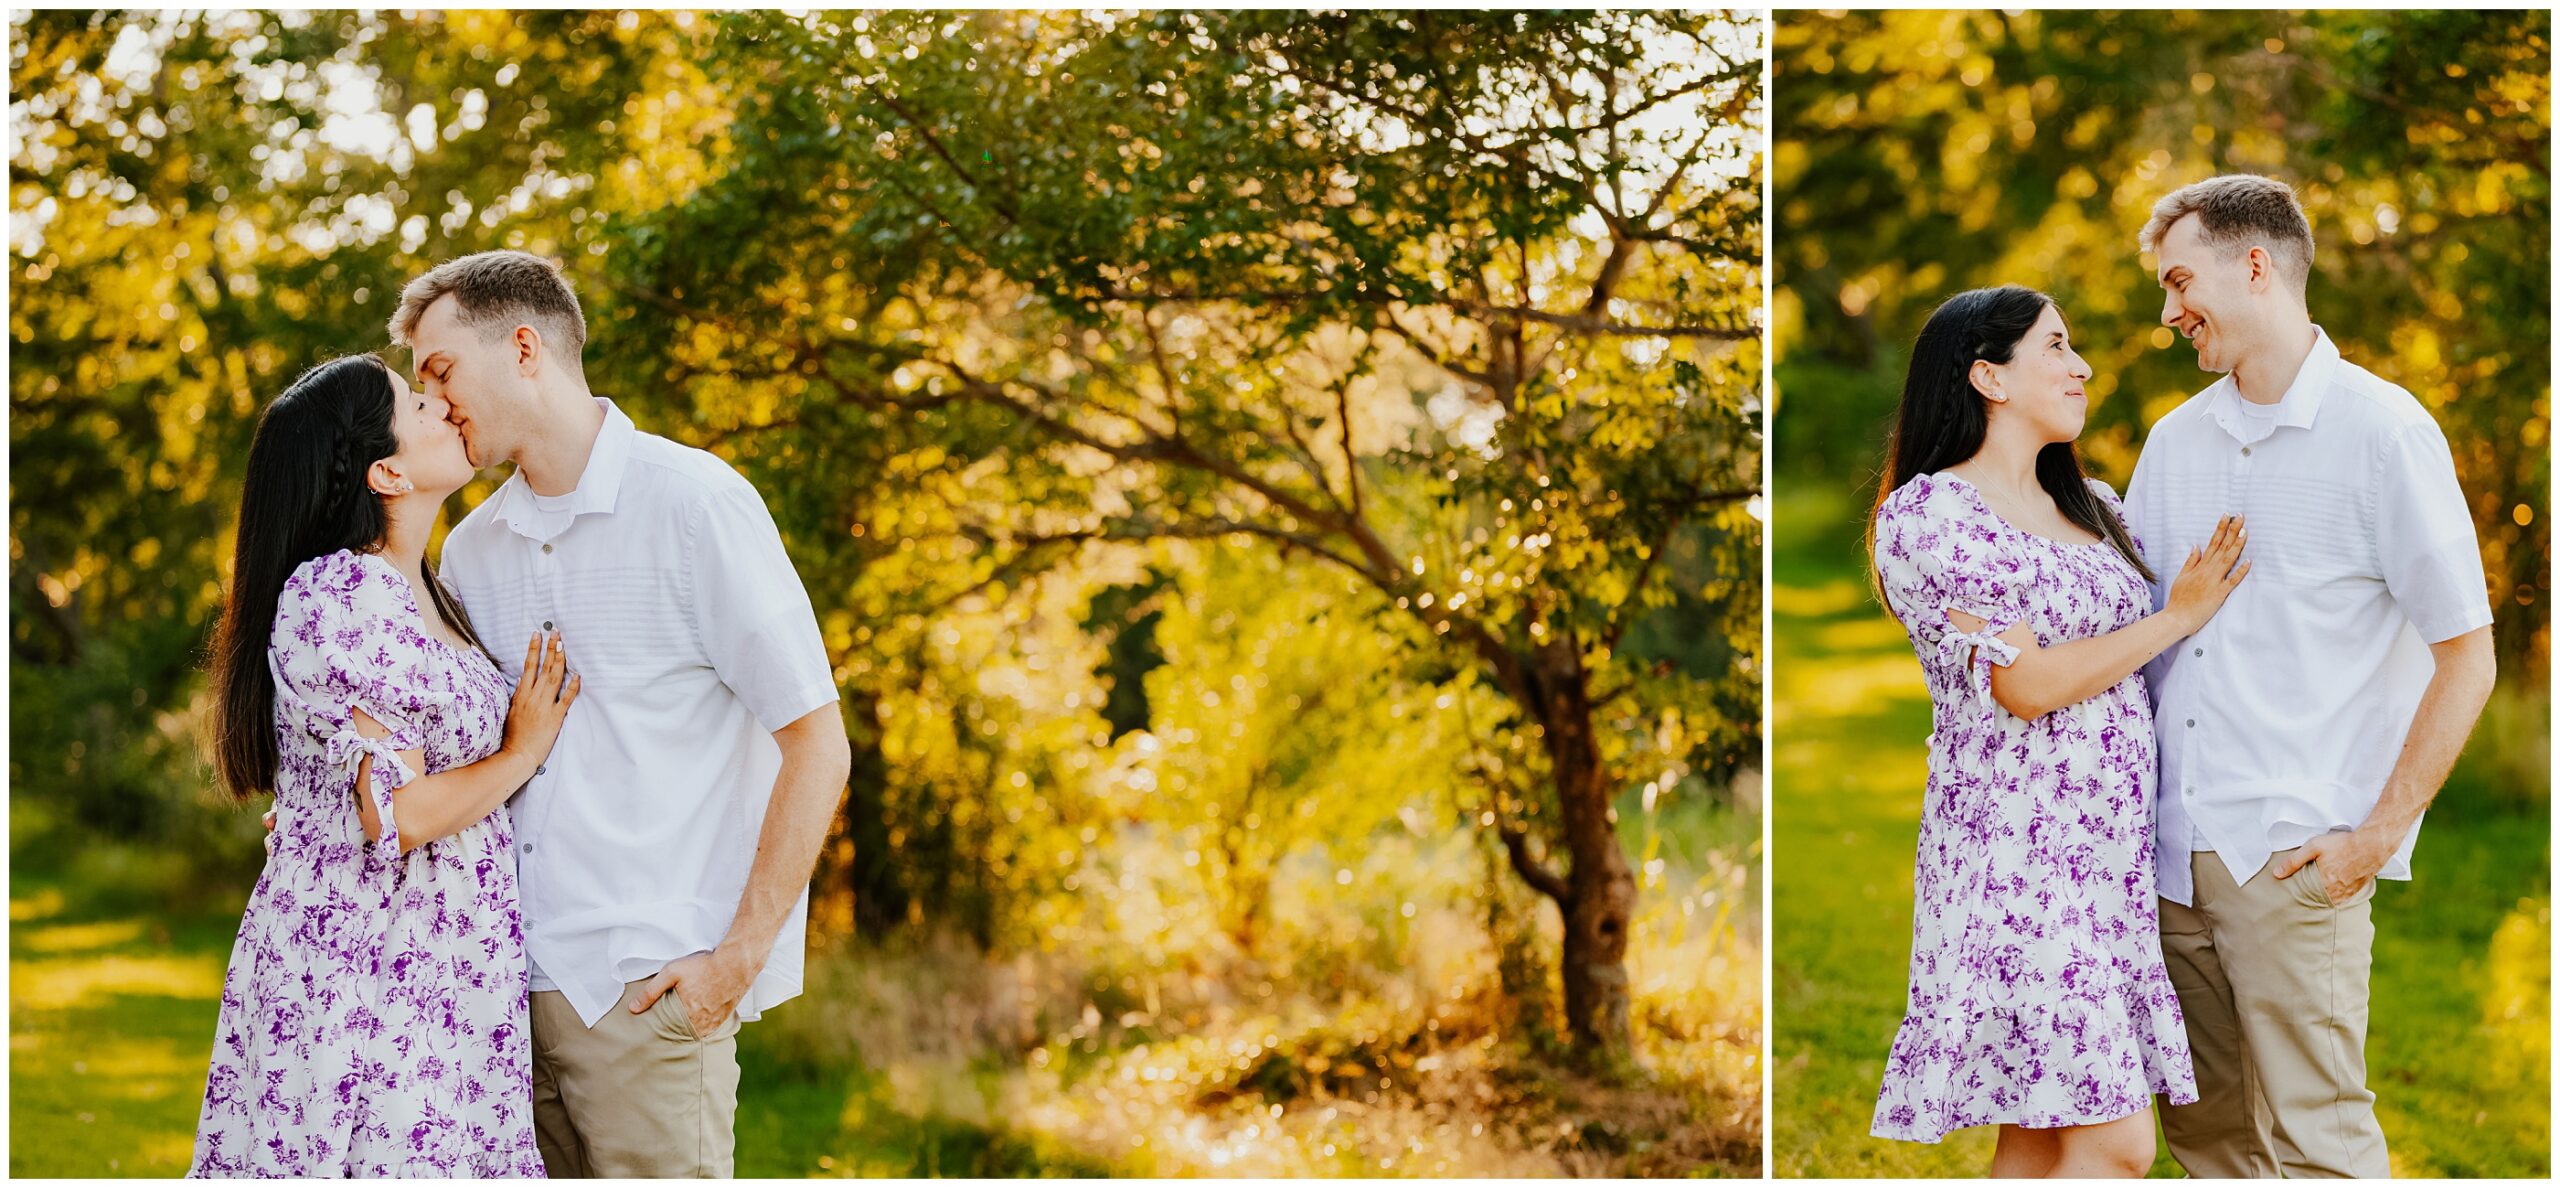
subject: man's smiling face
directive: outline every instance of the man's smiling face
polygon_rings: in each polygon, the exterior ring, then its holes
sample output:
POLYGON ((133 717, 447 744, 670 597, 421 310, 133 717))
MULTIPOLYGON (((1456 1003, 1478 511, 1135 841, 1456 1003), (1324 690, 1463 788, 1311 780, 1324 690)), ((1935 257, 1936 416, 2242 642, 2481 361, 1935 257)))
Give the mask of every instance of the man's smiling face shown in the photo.
POLYGON ((2228 373, 2253 337, 2256 328, 2251 289, 2251 254, 2246 250, 2230 253, 2206 240, 2201 217, 2193 214, 2180 219, 2155 243, 2159 282, 2165 294, 2161 322, 2185 336, 2196 349, 2199 368, 2216 373, 2228 373))

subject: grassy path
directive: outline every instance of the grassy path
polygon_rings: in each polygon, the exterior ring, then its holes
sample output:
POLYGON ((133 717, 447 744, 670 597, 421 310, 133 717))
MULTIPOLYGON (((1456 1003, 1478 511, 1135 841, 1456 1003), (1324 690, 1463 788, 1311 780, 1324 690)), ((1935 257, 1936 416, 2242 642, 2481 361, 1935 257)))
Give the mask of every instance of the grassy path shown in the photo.
MULTIPOLYGON (((1980 1127, 1933 1147, 1873 1139, 1866 1133, 1885 1053, 1904 1006, 1913 859, 1930 711, 1906 637, 1866 596, 1853 508, 1822 491, 1783 498, 1775 522, 1773 745, 1774 1161, 1781 1176, 1976 1176, 1988 1166, 1992 1134, 1980 1127)), ((2540 1177, 2548 1170, 2549 928, 2547 788, 2493 790, 2470 755, 2424 825, 2413 882, 2384 884, 2377 902, 2371 1077, 2399 1176, 2540 1177)), ((2152 1174, 2179 1174, 2164 1154, 2152 1174)))

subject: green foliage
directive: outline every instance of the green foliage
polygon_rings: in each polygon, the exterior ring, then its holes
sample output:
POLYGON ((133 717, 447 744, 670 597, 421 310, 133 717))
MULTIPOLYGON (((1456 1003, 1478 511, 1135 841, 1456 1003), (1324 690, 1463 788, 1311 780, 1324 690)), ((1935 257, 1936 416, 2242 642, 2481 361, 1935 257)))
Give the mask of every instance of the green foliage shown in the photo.
POLYGON ((805 563, 872 572, 846 606, 892 639, 919 628, 954 590, 998 596, 1101 540, 1259 540, 1304 563, 1349 573, 1407 668, 1500 691, 1481 730, 1511 778, 1540 770, 1527 655, 1568 640, 1601 697, 1610 767, 1732 774, 1756 731, 1756 526, 1740 505, 1756 489, 1754 195, 1746 121, 1756 114, 1756 77, 1732 22, 1708 15, 896 14, 747 15, 724 25, 706 66, 739 100, 715 179, 678 203, 616 223, 615 286, 635 298, 631 333, 713 424, 737 417, 734 459, 759 478, 826 472, 833 507, 814 500, 787 519, 805 563), (1621 637, 1648 618, 1639 665, 1621 637))
POLYGON ((2543 683, 2548 651, 2550 15, 2542 11, 2272 13, 2202 10, 2143 12, 1921 12, 1801 14, 1779 22, 1775 71, 1777 227, 1773 242, 1783 415, 1775 417, 1776 451, 1800 482, 1872 484, 1912 335, 1939 300, 1967 287, 2015 281, 2055 294, 2095 372, 2083 451, 2095 471, 2122 486, 2146 426, 2210 379, 2158 319, 2161 294, 2134 240, 2153 203, 2173 188, 2218 172, 2266 172, 2296 186, 2318 242, 2309 306, 2347 356, 2413 391, 2445 428, 2479 527, 2505 668, 2532 686, 2543 683))
MULTIPOLYGON (((881 802, 895 859, 873 878, 851 854, 852 884, 904 900, 1056 913, 1032 901, 1031 844, 937 822, 993 819, 990 774, 1045 800, 1004 810, 1004 835, 1045 818, 1083 846, 1091 829, 1055 802, 1113 796, 1054 768, 971 765, 958 739, 1015 737, 929 676, 952 608, 1000 608, 1057 567, 1089 567, 1111 541, 1257 542, 1291 560, 1293 576, 1369 619, 1385 670, 1488 695, 1471 725, 1487 823, 1545 833, 1556 816, 1549 782, 1610 789, 1730 779, 1756 746, 1758 526, 1742 505, 1757 489, 1756 168, 1747 132, 1759 103, 1748 24, 1694 14, 763 14, 723 21, 703 68, 735 101, 707 182, 672 203, 615 218, 608 288, 623 297, 622 366, 771 492, 803 571, 859 576, 816 595, 853 685, 876 694, 885 741, 951 710, 950 747, 897 745, 881 802), (1560 730, 1597 734, 1596 772, 1557 773, 1542 744, 1560 730)), ((1260 869, 1304 837, 1233 832, 1210 864, 1234 877, 1235 931, 1251 931, 1260 869)), ((1109 738, 1133 734, 1134 659, 1107 605, 1109 738)), ((1348 715, 1298 723, 1321 746, 1351 746, 1348 715)), ((1259 779, 1251 766, 1196 777, 1259 779)))

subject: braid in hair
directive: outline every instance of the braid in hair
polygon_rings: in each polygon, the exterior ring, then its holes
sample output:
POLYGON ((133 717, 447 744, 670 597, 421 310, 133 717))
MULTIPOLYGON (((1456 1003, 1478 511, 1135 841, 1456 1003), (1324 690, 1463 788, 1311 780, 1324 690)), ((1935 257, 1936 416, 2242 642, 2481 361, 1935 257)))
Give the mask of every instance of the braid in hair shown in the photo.
POLYGON ((266 655, 282 590, 300 564, 342 550, 378 549, 388 519, 383 500, 366 488, 363 477, 374 461, 398 453, 393 375, 379 358, 360 354, 325 362, 298 378, 263 411, 249 449, 233 552, 233 577, 210 659, 212 682, 219 707, 214 726, 215 760, 225 787, 244 799, 272 789, 278 759, 273 712, 275 691, 266 655))

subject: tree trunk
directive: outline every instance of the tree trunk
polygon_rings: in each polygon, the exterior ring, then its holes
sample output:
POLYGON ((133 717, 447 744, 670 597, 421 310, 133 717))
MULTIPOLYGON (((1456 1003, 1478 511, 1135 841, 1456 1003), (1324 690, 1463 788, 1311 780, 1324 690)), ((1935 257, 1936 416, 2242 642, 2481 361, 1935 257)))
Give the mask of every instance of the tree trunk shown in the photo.
POLYGON ((1585 669, 1570 637, 1554 640, 1504 670, 1507 685, 1537 719, 1554 784, 1567 867, 1560 872, 1532 853, 1525 833, 1517 826, 1505 826, 1502 837, 1514 869, 1525 882, 1558 904, 1564 927, 1561 977, 1569 1040, 1578 1053, 1603 1063, 1624 1059, 1631 1048, 1629 980, 1625 966, 1636 886, 1610 816, 1614 782, 1599 751, 1585 669))
POLYGON ((1570 895, 1558 903, 1563 915, 1562 977, 1568 1028, 1574 1046, 1590 1056, 1623 1057, 1631 1047, 1629 979, 1625 963, 1635 896, 1635 881, 1610 817, 1612 782, 1598 749, 1584 675, 1572 644, 1561 641, 1544 649, 1538 659, 1548 703, 1544 717, 1544 741, 1556 784, 1563 836, 1571 866, 1562 874, 1570 895))
POLYGON ((889 841, 887 765, 880 746, 877 696, 864 689, 847 693, 852 703, 852 767, 845 810, 845 834, 854 844, 845 875, 853 898, 853 915, 858 934, 877 940, 907 922, 910 896, 899 878, 889 841))

